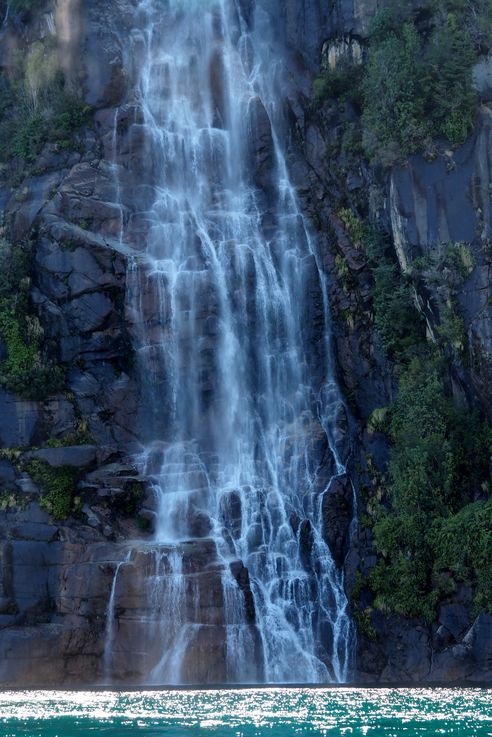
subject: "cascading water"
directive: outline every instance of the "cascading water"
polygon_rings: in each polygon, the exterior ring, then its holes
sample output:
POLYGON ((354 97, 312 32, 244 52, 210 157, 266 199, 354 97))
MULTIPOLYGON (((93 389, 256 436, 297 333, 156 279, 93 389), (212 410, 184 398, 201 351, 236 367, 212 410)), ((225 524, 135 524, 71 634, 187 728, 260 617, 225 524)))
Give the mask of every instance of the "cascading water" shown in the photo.
POLYGON ((115 603, 120 571, 123 565, 129 561, 132 553, 128 552, 125 559, 116 564, 109 597, 106 615, 105 648, 103 658, 103 671, 105 680, 109 682, 113 671, 112 664, 112 654, 113 644, 115 637, 115 603))
MULTIPOLYGON (((214 631, 222 681, 319 682, 347 680, 350 666, 352 631, 342 576, 323 537, 323 498, 334 478, 345 473, 338 427, 343 404, 333 375, 325 284, 288 175, 282 146, 284 131, 280 104, 281 66, 267 23, 260 10, 247 20, 238 0, 140 0, 134 42, 138 66, 140 118, 135 124, 146 138, 145 183, 153 188, 152 207, 138 214, 142 244, 129 269, 127 301, 142 384, 141 423, 148 441, 140 462, 159 499, 158 519, 148 567, 150 620, 144 625, 155 655, 147 679, 161 684, 197 681, 192 659, 210 651, 214 631), (189 562, 194 553, 217 571, 220 589, 209 591, 189 562)), ((211 665, 206 678, 218 680, 211 665)))

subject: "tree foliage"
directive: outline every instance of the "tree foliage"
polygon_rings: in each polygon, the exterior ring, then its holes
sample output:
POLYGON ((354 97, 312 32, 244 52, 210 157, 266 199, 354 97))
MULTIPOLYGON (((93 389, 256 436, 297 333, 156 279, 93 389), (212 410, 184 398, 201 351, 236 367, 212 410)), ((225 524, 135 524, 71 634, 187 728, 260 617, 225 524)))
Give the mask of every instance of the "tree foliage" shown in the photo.
POLYGON ((492 611, 492 587, 489 574, 492 569, 491 502, 490 495, 492 443, 492 429, 482 416, 465 406, 457 406, 450 391, 448 350, 456 341, 455 333, 443 324, 438 345, 429 345, 423 320, 414 302, 412 279, 434 278, 454 284, 463 282, 473 267, 473 260, 466 244, 445 244, 421 263, 414 262, 409 276, 402 274, 396 263, 394 252, 388 238, 375 227, 360 224, 351 230, 361 239, 373 275, 372 300, 375 326, 383 347, 395 368, 398 392, 392 405, 372 417, 373 431, 387 433, 391 444, 387 474, 377 479, 377 496, 368 504, 379 561, 370 578, 376 606, 388 612, 433 620, 438 602, 462 580, 475 588, 475 607, 492 611))
POLYGON ((473 127, 477 98, 472 86, 472 67, 477 55, 470 32, 459 13, 435 14, 431 31, 428 36, 420 32, 412 18, 400 25, 395 22, 395 13, 385 12, 377 18, 373 31, 363 83, 363 96, 364 104, 363 121, 367 131, 366 140, 369 153, 382 155, 388 149, 396 155, 405 156, 427 147, 434 138, 444 137, 456 146, 461 145, 473 127))
POLYGON ((351 99, 361 108, 366 153, 386 165, 421 150, 431 150, 436 139, 444 138, 453 146, 460 146, 472 130, 478 103, 472 82, 472 68, 481 53, 488 51, 492 42, 492 0, 431 0, 424 12, 417 11, 411 2, 394 3, 376 14, 373 20, 363 66, 358 66, 342 58, 336 69, 325 69, 315 83, 315 101, 319 103, 326 98, 351 99))
POLYGON ((420 359, 414 358, 401 374, 399 393, 391 410, 390 435, 392 444, 389 468, 386 506, 380 507, 374 530, 376 546, 381 557, 372 579, 378 606, 406 616, 423 616, 432 621, 437 600, 461 579, 476 586, 476 604, 492 611, 492 589, 487 584, 492 558, 492 547, 487 542, 490 532, 490 516, 489 481, 491 473, 492 430, 477 413, 456 407, 446 391, 442 361, 438 355, 429 352, 420 359), (476 540, 464 551, 474 520, 476 540))

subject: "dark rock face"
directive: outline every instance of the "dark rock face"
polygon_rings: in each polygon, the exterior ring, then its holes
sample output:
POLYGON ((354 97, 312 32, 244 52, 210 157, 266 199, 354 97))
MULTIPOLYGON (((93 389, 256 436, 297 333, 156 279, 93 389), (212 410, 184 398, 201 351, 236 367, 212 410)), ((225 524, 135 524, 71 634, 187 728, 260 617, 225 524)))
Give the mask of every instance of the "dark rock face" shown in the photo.
POLYGON ((3 418, 0 426, 0 439, 2 447, 10 447, 27 446, 32 445, 35 440, 41 421, 41 411, 37 404, 29 401, 25 401, 20 398, 10 395, 0 388, 0 416, 3 418))
MULTIPOLYGON (((292 50, 312 69, 318 69, 321 48, 328 39, 350 37, 362 38, 367 37, 372 19, 377 11, 385 7, 391 7, 393 0, 337 0, 327 3, 322 0, 285 0, 280 14, 278 3, 273 0, 256 0, 256 7, 266 13, 269 22, 275 28, 275 37, 280 39, 292 50)), ((415 8, 421 7, 423 0, 412 0, 415 8)))
POLYGON ((492 212, 490 202, 490 185, 492 173, 489 164, 492 147, 492 112, 487 108, 481 108, 475 132, 460 150, 449 155, 446 161, 441 158, 432 163, 416 156, 411 159, 408 169, 395 169, 392 173, 390 186, 391 204, 391 220, 397 252, 402 270, 407 270, 411 259, 431 254, 442 244, 467 244, 470 264, 465 278, 443 291, 443 285, 426 286, 426 291, 420 295, 421 306, 431 329, 438 331, 444 301, 451 293, 456 302, 465 328, 470 367, 467 375, 461 377, 462 391, 469 395, 475 395, 484 411, 490 416, 492 404, 491 384, 492 328, 492 309, 489 299, 491 253, 488 245, 492 232, 492 212))
MULTIPOLYGON (((108 646, 108 598, 118 564, 128 557, 126 547, 105 541, 93 528, 79 524, 76 530, 62 526, 54 527, 47 513, 41 513, 33 506, 7 520, 12 539, 0 545, 1 574, 0 583, 0 679, 3 685, 54 686, 63 683, 93 684, 104 679, 105 652, 108 646)), ((156 564, 165 575, 165 551, 142 545, 140 550, 132 545, 131 557, 119 570, 115 594, 115 610, 118 616, 118 637, 110 658, 120 681, 141 682, 161 656, 151 635, 160 629, 160 611, 149 608, 156 564)), ((180 677, 186 683, 206 683, 228 677, 218 669, 224 664, 225 628, 221 625, 225 621, 220 564, 214 562, 215 554, 212 541, 204 541, 187 550, 184 586, 190 624, 197 630, 180 677), (200 597, 201 609, 193 608, 196 595, 200 597)), ((238 568, 235 573, 249 603, 248 617, 254 623, 247 570, 238 568)), ((160 605, 168 605, 164 596, 160 605)))
MULTIPOLYGON (((461 645, 457 645, 452 649, 452 653, 457 660, 464 662, 464 666, 467 670, 469 680, 478 681, 489 681, 492 662, 492 616, 481 613, 463 638, 461 645)), ((460 671, 452 661, 449 668, 456 672, 460 671)), ((439 661, 433 672, 434 678, 438 673, 440 664, 439 661)), ((449 678, 449 672, 445 668, 441 666, 444 674, 449 678)))
POLYGON ((298 529, 299 547, 300 557, 304 567, 310 572, 311 567, 313 544, 314 542, 312 526, 310 520, 302 520, 298 529))
POLYGON ((249 108, 250 121, 248 126, 250 130, 251 166, 252 175, 256 186, 263 190, 268 191, 271 187, 270 178, 271 178, 274 165, 274 150, 270 120, 266 111, 259 97, 256 97, 251 100, 249 108))
POLYGON ((350 527, 353 517, 353 492, 350 480, 346 475, 335 479, 324 494, 322 504, 323 526, 323 533, 325 540, 330 548, 333 557, 338 567, 342 566, 349 547, 349 539, 350 527))
POLYGON ((246 616, 248 624, 254 624, 256 619, 254 600, 251 590, 248 569, 243 565, 242 561, 236 561, 230 564, 231 573, 236 580, 240 588, 244 595, 246 611, 246 616))
POLYGON ((0 634, 1 676, 2 684, 52 684, 69 678, 89 682, 101 653, 100 635, 106 601, 106 586, 100 582, 98 591, 97 564, 92 567, 90 542, 95 542, 94 530, 81 528, 78 543, 60 541, 60 528, 55 527, 47 513, 39 511, 36 504, 31 504, 26 510, 13 516, 3 514, 2 527, 7 523, 11 532, 11 540, 2 543, 2 600, 2 630, 0 634), (91 600, 91 605, 82 604, 91 600), (85 587, 85 594, 79 589, 85 587))
POLYGON ((221 516, 225 524, 229 529, 231 534, 235 539, 239 539, 241 533, 242 513, 240 496, 238 492, 233 491, 226 494, 222 497, 220 502, 221 516))
POLYGON ((84 468, 96 463, 98 456, 98 450, 96 446, 84 445, 68 447, 70 446, 56 448, 47 448, 35 451, 28 452, 23 456, 27 460, 38 460, 44 462, 53 467, 61 467, 65 466, 77 468, 84 468))

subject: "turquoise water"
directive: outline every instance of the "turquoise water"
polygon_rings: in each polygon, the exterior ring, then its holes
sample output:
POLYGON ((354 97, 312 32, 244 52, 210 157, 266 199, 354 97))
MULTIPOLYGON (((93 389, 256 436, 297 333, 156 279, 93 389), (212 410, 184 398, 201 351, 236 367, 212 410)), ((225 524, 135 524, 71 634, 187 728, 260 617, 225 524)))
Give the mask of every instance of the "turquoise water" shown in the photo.
POLYGON ((492 692, 484 689, 286 689, 257 689, 208 691, 162 691, 125 693, 105 692, 7 692, 0 695, 0 736, 5 737, 74 737, 100 735, 104 737, 256 737, 292 737, 302 735, 336 737, 340 735, 352 737, 410 737, 451 735, 455 737, 483 737, 492 735, 492 692))

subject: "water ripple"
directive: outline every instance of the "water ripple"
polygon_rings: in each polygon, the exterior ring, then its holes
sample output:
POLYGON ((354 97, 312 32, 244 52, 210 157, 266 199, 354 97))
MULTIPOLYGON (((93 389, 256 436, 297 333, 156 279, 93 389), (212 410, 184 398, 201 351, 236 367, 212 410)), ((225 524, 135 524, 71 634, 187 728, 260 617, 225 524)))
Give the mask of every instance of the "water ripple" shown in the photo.
POLYGON ((213 735, 219 737, 291 737, 301 735, 332 737, 347 735, 354 737, 408 737, 452 735, 458 737, 490 737, 492 733, 492 693, 486 689, 286 689, 259 689, 203 691, 87 692, 5 692, 0 695, 0 737, 76 737, 98 735, 105 737, 162 737, 193 737, 213 735))

